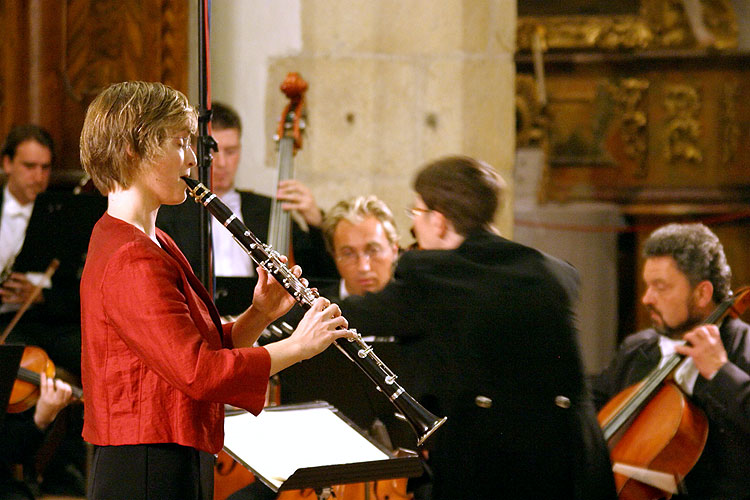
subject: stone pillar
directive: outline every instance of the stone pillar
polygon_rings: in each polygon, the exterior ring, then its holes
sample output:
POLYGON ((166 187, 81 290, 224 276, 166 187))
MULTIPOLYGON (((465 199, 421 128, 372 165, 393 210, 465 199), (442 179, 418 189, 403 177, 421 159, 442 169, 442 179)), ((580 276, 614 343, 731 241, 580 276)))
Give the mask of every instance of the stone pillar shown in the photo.
MULTIPOLYGON (((297 177, 311 187, 323 209, 345 197, 373 193, 385 200, 394 210, 404 245, 410 243, 409 226, 403 208, 412 204, 411 181, 419 165, 445 154, 464 154, 480 158, 495 166, 511 187, 514 147, 514 90, 515 0, 301 0, 301 51, 269 60, 266 94, 266 130, 273 130, 286 100, 277 87, 289 71, 298 71, 307 81, 308 130, 303 149, 296 158, 297 177)), ((511 195, 498 224, 503 234, 510 236, 512 226, 511 195)), ((269 135, 266 145, 265 165, 275 165, 276 153, 269 135)))

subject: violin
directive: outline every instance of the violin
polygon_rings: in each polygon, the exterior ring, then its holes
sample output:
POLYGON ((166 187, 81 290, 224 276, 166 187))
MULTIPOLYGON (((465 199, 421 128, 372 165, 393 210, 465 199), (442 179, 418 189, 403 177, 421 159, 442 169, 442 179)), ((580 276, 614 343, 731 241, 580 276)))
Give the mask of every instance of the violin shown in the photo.
MULTIPOLYGON (((41 374, 43 373, 49 378, 55 378, 55 365, 44 350, 35 346, 26 346, 21 361, 16 380, 13 386, 7 410, 8 413, 19 413, 27 410, 35 405, 40 395, 41 374)), ((80 387, 72 387, 73 397, 79 400, 83 400, 83 393, 80 387)))
MULTIPOLYGON (((704 448, 708 432, 708 423, 704 412, 690 401, 673 380, 673 374, 686 357, 675 352, 641 381, 623 390, 608 402, 599 412, 598 420, 610 449, 616 488, 620 499, 627 500, 644 500, 670 498, 679 491, 681 481, 697 462, 704 448)), ((739 290, 718 306, 703 323, 708 324, 718 324, 728 315, 732 317, 739 317, 750 304, 750 286, 739 290)))

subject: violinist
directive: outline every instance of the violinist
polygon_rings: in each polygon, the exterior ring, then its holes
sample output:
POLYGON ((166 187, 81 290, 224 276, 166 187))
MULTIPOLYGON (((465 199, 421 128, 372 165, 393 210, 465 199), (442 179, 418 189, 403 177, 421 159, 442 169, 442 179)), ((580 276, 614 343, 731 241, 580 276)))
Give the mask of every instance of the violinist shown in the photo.
POLYGON ((682 499, 750 499, 750 326, 741 320, 727 317, 717 326, 703 323, 706 318, 730 293, 731 271, 727 263, 723 248, 717 236, 703 224, 669 224, 654 231, 645 242, 643 276, 646 289, 641 301, 650 314, 653 327, 631 335, 624 340, 610 365, 592 380, 592 390, 598 408, 627 387, 641 380, 664 358, 676 352, 690 359, 675 372, 675 382, 707 416, 709 429, 706 445, 697 463, 684 479, 682 499))
MULTIPOLYGON (((62 376, 75 381, 80 374, 81 350, 78 260, 66 259, 57 253, 62 246, 67 246, 71 255, 83 246, 73 241, 78 231, 69 225, 63 229, 59 227, 61 209, 56 198, 49 197, 47 190, 55 161, 55 144, 49 132, 35 123, 13 126, 2 145, 2 160, 6 181, 0 192, 0 267, 3 277, 0 293, 0 327, 3 331, 14 319, 21 306, 29 300, 37 287, 42 287, 28 310, 9 333, 6 342, 38 346, 51 356, 62 376), (51 280, 43 278, 43 271, 51 263, 47 253, 55 251, 54 258, 63 258, 63 263, 51 280), (44 251, 39 248, 40 242, 33 243, 32 235, 43 239, 44 251)), ((59 420, 66 433, 63 442, 56 448, 46 469, 43 491, 58 494, 82 495, 85 464, 85 447, 80 435, 82 424, 81 408, 73 407, 59 420)))
MULTIPOLYGON (((0 443, 3 443, 0 453, 0 500, 34 500, 35 484, 16 479, 12 471, 12 466, 21 464, 27 472, 35 470, 34 458, 45 436, 46 431, 62 409, 66 407, 72 400, 72 389, 70 385, 58 379, 47 378, 43 372, 41 378, 39 398, 34 407, 21 413, 13 414, 6 414, 0 434, 0 443)), ((36 476, 30 472, 29 477, 36 476)))
MULTIPOLYGON (((88 108, 81 136, 81 162, 100 192, 107 195, 108 209, 93 229, 81 282, 82 346, 82 379, 85 398, 83 438, 94 445, 88 499, 133 500, 152 498, 163 500, 203 500, 212 498, 214 455, 223 448, 224 403, 258 414, 263 408, 269 376, 297 362, 316 355, 337 339, 351 335, 338 307, 321 298, 315 301, 292 336, 264 347, 251 347, 265 327, 290 309, 295 300, 260 266, 251 304, 233 323, 223 324, 209 294, 192 271, 187 260, 171 238, 154 225, 161 204, 180 204, 186 199, 185 185, 182 179, 197 162, 189 141, 197 126, 197 115, 183 94, 160 83, 124 82, 109 86, 93 100, 88 108)), ((296 265, 291 269, 298 277, 302 270, 296 265)))

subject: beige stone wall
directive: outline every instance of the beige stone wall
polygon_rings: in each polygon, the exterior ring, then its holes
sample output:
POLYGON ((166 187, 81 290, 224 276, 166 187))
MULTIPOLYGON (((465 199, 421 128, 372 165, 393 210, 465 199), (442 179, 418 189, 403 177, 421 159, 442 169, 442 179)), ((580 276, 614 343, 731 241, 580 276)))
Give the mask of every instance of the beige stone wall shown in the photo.
MULTIPOLYGON (((310 186, 324 209, 346 196, 373 193, 385 200, 395 212, 404 244, 411 241, 403 208, 412 203, 410 184, 415 171, 425 162, 445 154, 465 154, 481 158, 495 166, 511 185, 514 148, 514 88, 515 0, 302 0, 301 5, 302 48, 298 53, 269 60, 266 94, 266 130, 273 130, 286 100, 277 87, 289 71, 297 71, 310 83, 307 94, 308 126, 304 146, 295 159, 297 177, 310 186)), ((505 210, 498 224, 505 235, 511 235, 512 210, 505 210)), ((275 150, 269 137, 266 147, 266 165, 275 165, 275 150)))
MULTIPOLYGON (((275 182, 276 151, 271 138, 286 100, 278 87, 288 71, 299 71, 308 82, 308 129, 303 148, 295 159, 297 177, 310 186, 323 209, 344 197, 375 192, 395 210, 403 243, 410 244, 409 223, 402 209, 412 203, 410 184, 415 170, 425 162, 446 154, 467 154, 481 158, 496 166, 511 187, 514 149, 514 62, 516 7, 515 0, 213 0, 211 41, 213 97, 237 107, 244 122, 242 159, 237 185, 271 195, 275 182)), ((197 104, 197 36, 191 28, 190 98, 197 104)), ((509 237, 512 229, 511 196, 498 226, 509 237)), ((193 27, 198 0, 190 0, 193 27)))

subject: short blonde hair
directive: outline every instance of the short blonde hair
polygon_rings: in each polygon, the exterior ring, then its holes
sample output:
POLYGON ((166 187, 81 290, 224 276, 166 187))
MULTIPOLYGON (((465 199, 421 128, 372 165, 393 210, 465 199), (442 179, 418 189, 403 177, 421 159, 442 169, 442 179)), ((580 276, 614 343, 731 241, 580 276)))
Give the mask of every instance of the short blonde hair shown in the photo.
POLYGON ((113 84, 98 95, 88 107, 80 139, 80 158, 83 167, 101 193, 106 195, 118 186, 128 189, 139 174, 144 163, 154 160, 163 154, 163 143, 171 134, 186 133, 194 134, 197 128, 197 114, 183 94, 161 83, 132 81, 113 84))
POLYGON ((398 245, 398 235, 392 212, 384 202, 373 195, 355 197, 340 201, 326 213, 322 223, 322 229, 326 246, 330 254, 334 255, 333 237, 337 226, 343 219, 355 224, 360 223, 369 216, 373 216, 382 224, 389 243, 398 245))

